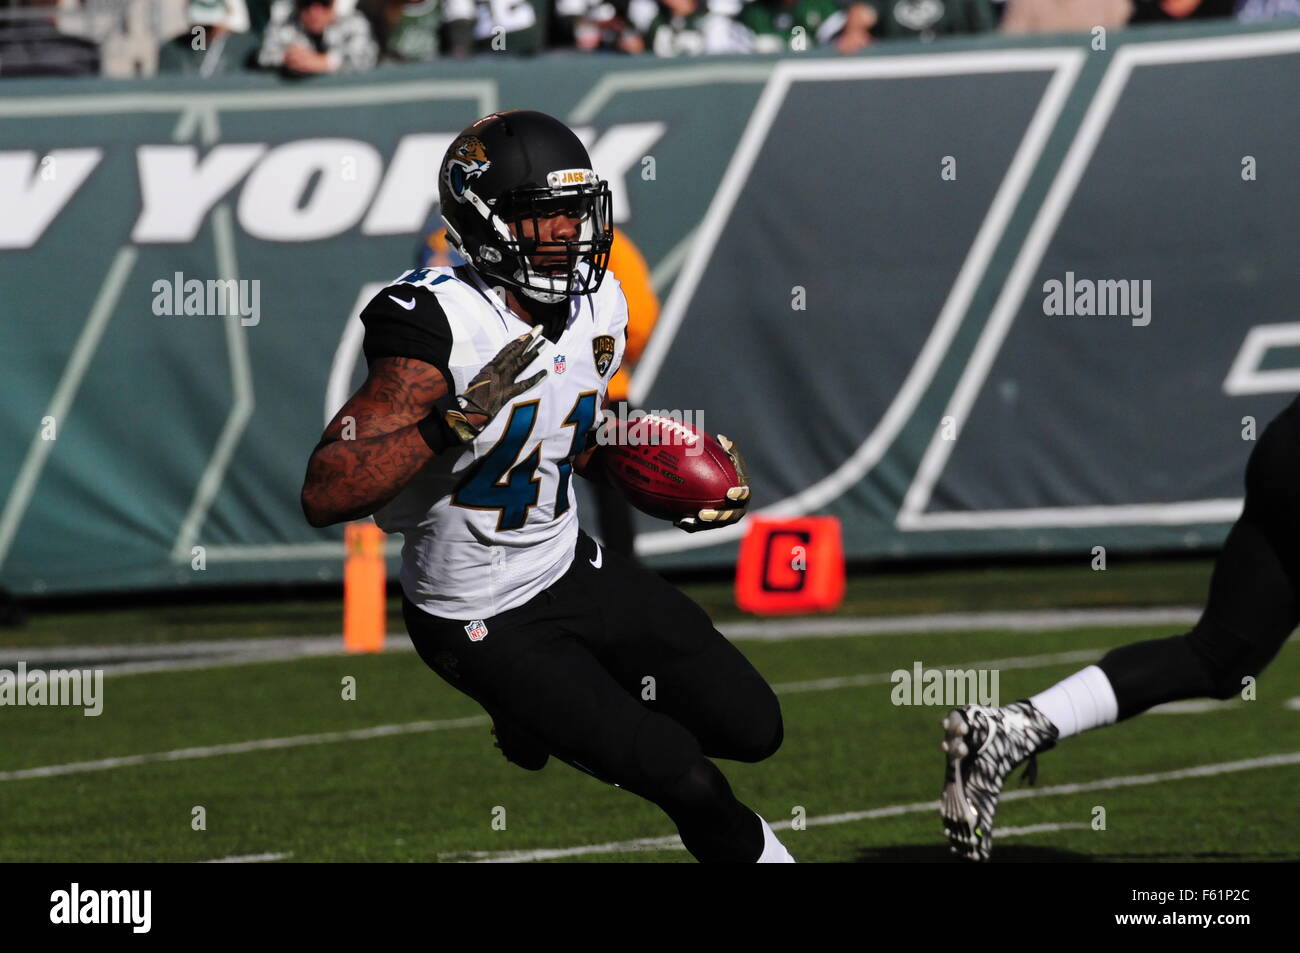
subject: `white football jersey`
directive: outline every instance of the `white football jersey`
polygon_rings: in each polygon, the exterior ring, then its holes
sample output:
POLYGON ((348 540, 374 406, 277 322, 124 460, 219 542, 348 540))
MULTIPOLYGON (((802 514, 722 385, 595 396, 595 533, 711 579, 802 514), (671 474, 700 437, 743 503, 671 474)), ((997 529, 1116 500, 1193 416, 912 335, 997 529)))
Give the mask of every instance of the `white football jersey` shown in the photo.
MULTIPOLYGON (((588 446, 588 434, 598 424, 607 385, 622 361, 628 308, 618 281, 608 272, 596 294, 571 296, 567 323, 555 341, 545 339, 535 360, 518 375, 521 380, 544 368, 546 378, 501 409, 466 450, 448 450, 433 458, 396 497, 373 515, 382 530, 404 534, 400 582, 408 599, 434 616, 469 621, 486 619, 524 603, 561 578, 573 559, 578 526, 572 459, 588 446)), ((363 312, 366 357, 401 356, 425 360, 442 370, 452 394, 462 393, 472 379, 511 339, 529 331, 531 327, 510 311, 472 268, 416 268, 382 290, 363 312)))

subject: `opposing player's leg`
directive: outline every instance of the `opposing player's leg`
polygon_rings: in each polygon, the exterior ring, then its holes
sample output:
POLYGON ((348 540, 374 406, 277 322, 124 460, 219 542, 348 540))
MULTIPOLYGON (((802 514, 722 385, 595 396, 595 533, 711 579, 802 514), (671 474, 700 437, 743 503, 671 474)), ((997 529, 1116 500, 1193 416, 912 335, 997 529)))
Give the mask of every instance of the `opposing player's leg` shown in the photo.
POLYGON ((1300 401, 1299 397, 1265 429, 1247 464, 1244 512, 1230 532, 1215 565, 1206 607, 1194 630, 1184 635, 1135 643, 1112 650, 1098 662, 1028 699, 1000 709, 962 705, 943 720, 947 764, 941 811, 953 851, 973 860, 988 859, 998 797, 1007 776, 1021 763, 1073 734, 1133 717, 1160 703, 1196 697, 1231 698, 1272 660, 1300 622, 1300 401))
POLYGON ((541 767, 547 753, 656 803, 674 820, 688 850, 701 861, 753 862, 763 854, 765 837, 753 813, 735 798, 725 778, 703 754, 697 738, 668 715, 648 709, 609 673, 584 642, 583 634, 599 625, 597 610, 572 571, 557 584, 522 607, 485 621, 487 634, 471 641, 464 622, 434 618, 409 603, 403 604, 409 633, 421 659, 452 685, 479 702, 495 719, 499 741, 508 758, 527 767, 541 767))
MULTIPOLYGON (((578 541, 577 573, 594 599, 602 621, 589 645, 608 671, 647 707, 670 718, 690 731, 707 757, 756 762, 773 755, 783 741, 783 724, 779 702, 770 687, 741 652, 718 632, 703 609, 656 574, 604 548, 583 534, 578 541)), ((762 834, 764 860, 785 861, 791 859, 765 820, 754 813, 749 826, 762 834)))

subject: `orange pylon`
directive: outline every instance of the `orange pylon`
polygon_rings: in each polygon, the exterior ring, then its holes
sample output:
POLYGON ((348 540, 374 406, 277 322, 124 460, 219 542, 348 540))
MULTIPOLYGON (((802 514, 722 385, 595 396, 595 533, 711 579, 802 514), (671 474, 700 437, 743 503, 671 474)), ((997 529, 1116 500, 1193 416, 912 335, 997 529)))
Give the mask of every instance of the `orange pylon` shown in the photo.
POLYGON ((382 652, 384 644, 386 619, 386 567, 384 559, 384 532, 372 522, 350 522, 345 529, 344 610, 344 647, 347 652, 382 652))

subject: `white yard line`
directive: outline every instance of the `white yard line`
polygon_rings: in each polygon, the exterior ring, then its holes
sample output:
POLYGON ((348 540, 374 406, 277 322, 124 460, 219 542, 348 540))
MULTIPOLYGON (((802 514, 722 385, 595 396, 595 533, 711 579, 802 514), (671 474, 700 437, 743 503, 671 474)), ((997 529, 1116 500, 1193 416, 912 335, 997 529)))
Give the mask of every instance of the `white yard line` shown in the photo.
POLYGON ((1239 699, 1220 700, 1208 699, 1193 699, 1172 702, 1156 706, 1148 710, 1147 714, 1174 715, 1213 713, 1240 707, 1243 702, 1239 699))
MULTIPOLYGON (((1052 796, 1076 794, 1208 777, 1251 770, 1300 764, 1300 751, 1229 762, 1224 762, 1150 774, 1114 777, 1095 781, 1003 792, 1002 802, 1052 796)), ((684 850, 679 837, 673 836, 561 848, 491 852, 485 851, 442 855, 442 859, 462 859, 483 863, 512 863, 554 859, 575 856, 649 850, 684 850)), ((939 810, 939 801, 933 800, 809 818, 805 821, 808 827, 835 825, 939 810)), ((1055 829, 1066 829, 1072 825, 1035 825, 1021 828, 1007 828, 1000 834, 995 828, 995 837, 1013 833, 1026 834, 1055 829)), ((770 823, 774 831, 791 829, 791 820, 770 823)))
MULTIPOLYGON (((964 669, 1000 670, 1036 668, 1068 664, 1080 664, 1094 661, 1102 656, 1103 650, 1089 649, 1066 652, 935 665, 925 664, 925 670, 964 669)), ((782 683, 771 686, 777 693, 782 695, 888 683, 894 680, 894 672, 838 677, 799 682, 782 683)), ((903 669, 910 674, 911 669, 903 669)))
POLYGON ((266 853, 234 856, 198 862, 211 864, 226 863, 254 863, 273 862, 286 860, 293 856, 291 852, 286 853, 266 853))
POLYGON ((1073 822, 1075 823, 1048 823, 1018 827, 1009 827, 995 830, 996 837, 1001 840, 1011 837, 1032 835, 1042 833, 1057 832, 1066 830, 1087 829, 1091 826, 1085 823, 1073 822))
POLYGON ((346 741, 363 740, 413 733, 483 726, 491 720, 485 715, 462 718, 377 726, 361 729, 277 738, 260 739, 251 741, 134 755, 0 772, 0 782, 69 775, 152 763, 199 759, 246 752, 282 749, 346 741))

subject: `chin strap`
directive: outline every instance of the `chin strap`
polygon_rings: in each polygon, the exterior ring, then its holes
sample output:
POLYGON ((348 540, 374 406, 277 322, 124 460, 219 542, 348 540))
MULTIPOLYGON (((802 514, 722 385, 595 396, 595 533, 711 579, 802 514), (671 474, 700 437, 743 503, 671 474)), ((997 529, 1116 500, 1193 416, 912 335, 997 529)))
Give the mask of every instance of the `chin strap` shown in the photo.
POLYGON ((519 286, 518 290, 523 294, 542 303, 551 304, 556 304, 565 301, 568 295, 562 293, 544 292, 535 290, 525 286, 519 286))

